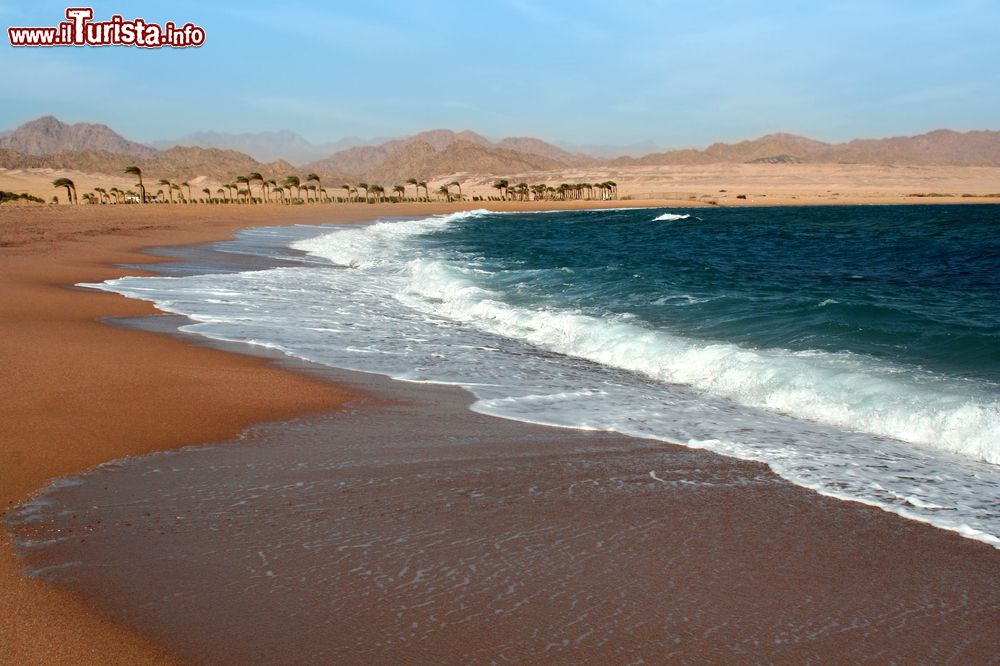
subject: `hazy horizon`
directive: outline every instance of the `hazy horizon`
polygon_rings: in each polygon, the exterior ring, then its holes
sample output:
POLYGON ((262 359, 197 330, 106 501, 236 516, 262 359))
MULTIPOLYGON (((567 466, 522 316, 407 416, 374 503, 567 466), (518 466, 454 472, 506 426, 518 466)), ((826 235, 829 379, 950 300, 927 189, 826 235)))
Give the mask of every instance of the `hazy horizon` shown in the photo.
POLYGON ((45 0, 24 8, 0 0, 6 84, 0 92, 0 131, 48 114, 67 122, 102 122, 132 141, 152 143, 203 131, 234 133, 290 130, 318 145, 356 136, 366 140, 405 136, 433 128, 470 129, 488 137, 533 136, 561 144, 627 145, 651 141, 662 150, 745 140, 785 131, 832 143, 853 139, 913 135, 944 128, 960 131, 998 128, 1000 46, 992 35, 1000 7, 981 0, 964 0, 944 6, 925 1, 844 2, 835 7, 728 0, 707 8, 687 3, 623 3, 610 12, 606 4, 506 1, 485 7, 443 2, 404 5, 376 13, 365 7, 316 8, 299 2, 280 7, 258 1, 219 7, 188 1, 143 3, 141 11, 126 3, 95 5, 95 21, 116 13, 157 23, 190 21, 205 28, 207 40, 201 49, 145 49, 122 47, 11 48, 5 35, 8 26, 53 26, 64 19, 65 4, 45 0))

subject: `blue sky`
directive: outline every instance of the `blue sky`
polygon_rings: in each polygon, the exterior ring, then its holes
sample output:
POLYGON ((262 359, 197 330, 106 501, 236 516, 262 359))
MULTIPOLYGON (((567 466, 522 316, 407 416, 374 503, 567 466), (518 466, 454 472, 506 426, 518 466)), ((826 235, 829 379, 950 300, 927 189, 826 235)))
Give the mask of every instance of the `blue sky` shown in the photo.
POLYGON ((64 16, 65 2, 0 0, 0 73, 0 130, 48 113, 67 121, 104 122, 132 140, 151 141, 199 130, 248 131, 290 129, 317 143, 347 136, 399 136, 430 128, 472 129, 493 137, 528 135, 569 142, 622 144, 650 139, 665 147, 702 147, 715 140, 733 141, 784 130, 830 141, 920 133, 933 129, 1000 129, 1000 2, 992 0, 743 1, 616 2, 513 0, 490 2, 307 3, 303 2, 94 2, 97 20, 115 13, 161 23, 191 21, 206 28, 208 42, 199 49, 74 48, 12 49, 6 39, 9 25, 55 25, 64 16))

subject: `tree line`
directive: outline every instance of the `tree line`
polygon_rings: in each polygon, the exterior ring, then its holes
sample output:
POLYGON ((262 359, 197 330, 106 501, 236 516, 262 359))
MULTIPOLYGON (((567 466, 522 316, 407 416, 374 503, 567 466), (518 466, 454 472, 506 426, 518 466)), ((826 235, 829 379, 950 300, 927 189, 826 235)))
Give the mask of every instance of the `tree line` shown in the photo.
MULTIPOLYGON (((96 187, 82 196, 85 202, 93 204, 164 203, 233 203, 256 204, 270 203, 291 204, 326 203, 375 203, 408 201, 429 202, 433 198, 427 182, 412 177, 388 190, 380 184, 362 182, 342 184, 333 188, 337 196, 331 195, 317 173, 308 173, 304 180, 292 173, 279 183, 276 179, 266 179, 258 172, 240 175, 213 191, 205 186, 195 195, 188 181, 177 183, 165 178, 157 181, 155 194, 147 191, 141 167, 130 165, 122 173, 138 177, 135 189, 106 188, 96 187), (413 197, 408 197, 408 185, 413 187, 413 197)), ((473 196, 472 201, 491 200, 598 200, 618 199, 616 182, 562 184, 554 186, 543 183, 530 185, 524 182, 510 186, 509 180, 499 179, 492 184, 498 195, 489 197, 473 196)), ((469 200, 463 193, 461 184, 456 180, 438 187, 433 194, 434 199, 450 202, 469 200)), ((75 183, 71 179, 62 177, 52 181, 55 189, 66 188, 68 203, 79 204, 75 183)))

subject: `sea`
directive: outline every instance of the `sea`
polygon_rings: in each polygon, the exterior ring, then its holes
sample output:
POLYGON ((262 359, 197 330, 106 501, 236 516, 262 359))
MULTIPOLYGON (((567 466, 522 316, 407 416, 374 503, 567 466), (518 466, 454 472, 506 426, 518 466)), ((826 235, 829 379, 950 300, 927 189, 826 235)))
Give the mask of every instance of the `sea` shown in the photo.
POLYGON ((245 230, 214 249, 254 259, 252 266, 214 267, 155 277, 127 277, 88 286, 155 303, 159 309, 189 318, 183 330, 211 338, 266 347, 310 362, 415 381, 461 385, 477 398, 471 409, 504 418, 570 428, 614 431, 762 462, 793 483, 832 497, 862 502, 1000 547, 1000 205, 909 205, 889 206, 633 208, 522 213, 481 210, 414 218, 384 218, 367 224, 275 227, 245 230))

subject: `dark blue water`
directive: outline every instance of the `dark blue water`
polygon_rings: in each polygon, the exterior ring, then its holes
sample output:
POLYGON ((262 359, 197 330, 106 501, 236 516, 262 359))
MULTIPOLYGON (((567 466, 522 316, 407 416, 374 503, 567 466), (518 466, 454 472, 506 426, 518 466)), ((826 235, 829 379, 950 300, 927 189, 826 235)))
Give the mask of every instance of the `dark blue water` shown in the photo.
POLYGON ((570 307, 598 315, 629 313, 650 327, 710 341, 723 341, 756 348, 844 351, 957 376, 1000 382, 1000 206, 956 206, 705 208, 669 211, 687 218, 652 222, 664 211, 633 210, 490 216, 463 219, 426 237, 440 249, 463 252, 492 274, 482 284, 508 295, 510 302, 527 307, 570 307))

